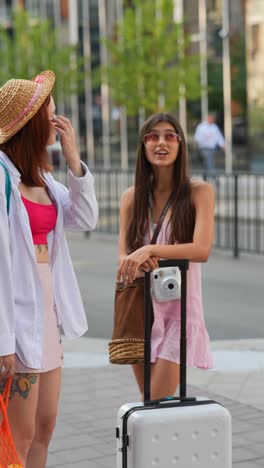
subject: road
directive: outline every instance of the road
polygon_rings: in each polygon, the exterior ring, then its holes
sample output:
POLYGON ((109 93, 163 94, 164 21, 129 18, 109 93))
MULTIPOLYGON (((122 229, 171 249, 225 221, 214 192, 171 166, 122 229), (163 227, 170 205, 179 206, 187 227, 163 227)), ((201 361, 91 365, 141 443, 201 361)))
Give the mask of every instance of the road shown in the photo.
MULTIPOLYGON (((241 258, 234 260, 231 254, 215 250, 207 263, 203 265, 203 290, 205 317, 209 334, 212 340, 231 339, 264 338, 264 256, 243 255, 241 258)), ((112 326, 115 275, 117 260, 117 236, 101 235, 94 233, 88 238, 82 233, 68 233, 69 245, 89 322, 88 336, 111 338, 112 326)))

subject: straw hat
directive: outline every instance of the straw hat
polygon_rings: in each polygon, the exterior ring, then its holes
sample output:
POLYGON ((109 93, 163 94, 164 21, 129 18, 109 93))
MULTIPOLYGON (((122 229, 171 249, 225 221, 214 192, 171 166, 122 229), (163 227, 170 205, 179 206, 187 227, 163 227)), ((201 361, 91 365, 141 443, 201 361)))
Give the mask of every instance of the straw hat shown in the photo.
POLYGON ((23 127, 37 112, 48 96, 50 94, 55 82, 55 75, 50 69, 41 73, 31 80, 17 79, 11 79, 5 83, 5 85, 0 88, 0 143, 5 143, 23 127))

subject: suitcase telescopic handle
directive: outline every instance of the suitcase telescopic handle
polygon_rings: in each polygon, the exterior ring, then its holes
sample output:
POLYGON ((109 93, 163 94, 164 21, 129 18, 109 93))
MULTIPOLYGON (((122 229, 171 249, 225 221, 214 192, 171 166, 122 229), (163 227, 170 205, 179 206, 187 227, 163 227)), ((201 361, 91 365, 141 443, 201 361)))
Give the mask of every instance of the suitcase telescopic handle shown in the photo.
MULTIPOLYGON (((186 330, 187 320, 186 316, 187 288, 187 271, 189 267, 189 261, 180 259, 181 260, 172 259, 174 260, 161 260, 158 262, 160 268, 171 267, 179 267, 181 274, 181 324, 180 347, 180 399, 186 398, 186 369, 187 365, 186 336, 186 330)), ((151 272, 145 272, 144 291, 144 299, 145 303, 144 312, 144 325, 145 323, 144 331, 145 335, 144 360, 144 403, 147 403, 151 401, 150 388, 150 371, 151 349, 151 337, 152 307, 152 303, 150 291, 151 282, 150 281, 150 276, 151 272)))

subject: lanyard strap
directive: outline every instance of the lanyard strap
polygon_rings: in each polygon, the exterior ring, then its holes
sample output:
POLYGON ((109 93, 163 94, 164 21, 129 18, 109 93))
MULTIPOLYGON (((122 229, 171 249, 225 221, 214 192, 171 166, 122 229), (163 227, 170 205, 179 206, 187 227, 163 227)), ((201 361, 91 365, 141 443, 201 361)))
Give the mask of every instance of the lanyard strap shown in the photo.
POLYGON ((150 233, 153 236, 150 235, 151 241, 150 239, 150 244, 155 244, 163 222, 166 214, 171 204, 174 194, 174 192, 172 192, 164 206, 162 211, 155 229, 153 233, 151 233, 151 227, 152 223, 151 216, 151 212, 153 205, 152 193, 150 191, 149 198, 149 209, 150 213, 149 220, 149 225, 150 233))

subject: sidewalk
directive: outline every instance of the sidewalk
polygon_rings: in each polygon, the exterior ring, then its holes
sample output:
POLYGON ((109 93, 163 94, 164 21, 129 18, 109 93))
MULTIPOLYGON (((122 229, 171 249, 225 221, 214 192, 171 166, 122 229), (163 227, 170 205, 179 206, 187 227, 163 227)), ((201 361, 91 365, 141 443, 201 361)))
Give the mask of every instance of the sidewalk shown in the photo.
MULTIPOLYGON (((126 401, 138 401, 138 391, 129 366, 109 366, 107 354, 107 340, 102 339, 82 338, 72 342, 64 341, 65 357, 65 365, 63 371, 62 393, 56 430, 51 444, 47 467, 86 468, 115 468, 115 428, 117 409, 126 401)), ((206 371, 192 369, 188 371, 189 393, 195 395, 205 395, 215 399, 231 411, 233 423, 233 467, 238 468, 264 468, 264 340, 259 340, 215 341, 212 346, 216 366, 216 370, 206 371)))

